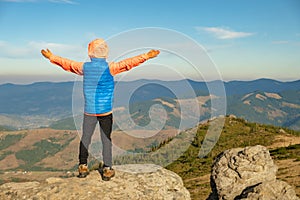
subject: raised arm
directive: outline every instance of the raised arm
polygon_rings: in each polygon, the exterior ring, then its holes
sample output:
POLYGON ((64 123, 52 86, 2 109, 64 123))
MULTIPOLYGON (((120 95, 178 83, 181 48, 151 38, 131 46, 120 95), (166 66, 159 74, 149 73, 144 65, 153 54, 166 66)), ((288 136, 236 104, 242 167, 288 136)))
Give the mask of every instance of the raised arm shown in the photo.
POLYGON ((53 54, 52 53, 49 49, 46 50, 42 49, 41 52, 44 57, 50 60, 50 62, 57 65, 61 67, 65 70, 69 72, 71 72, 79 75, 83 75, 83 69, 82 71, 83 65, 85 63, 81 62, 73 61, 68 59, 57 56, 53 54))
POLYGON ((139 65, 149 59, 156 57, 160 52, 159 50, 151 50, 147 53, 143 54, 130 58, 123 60, 119 62, 113 62, 109 63, 110 71, 110 72, 113 76, 123 72, 126 71, 128 71, 134 67, 138 66, 139 65))

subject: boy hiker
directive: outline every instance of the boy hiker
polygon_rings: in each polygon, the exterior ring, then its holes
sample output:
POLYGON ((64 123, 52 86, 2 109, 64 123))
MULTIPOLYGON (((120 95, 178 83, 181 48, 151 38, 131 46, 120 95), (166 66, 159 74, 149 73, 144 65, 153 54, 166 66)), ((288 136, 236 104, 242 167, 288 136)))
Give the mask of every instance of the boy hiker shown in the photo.
POLYGON ((65 70, 79 75, 83 75, 83 90, 85 103, 84 108, 83 131, 79 148, 79 163, 78 170, 79 174, 78 177, 83 178, 89 174, 87 163, 88 155, 88 149, 91 142, 91 139, 97 123, 99 122, 101 139, 103 145, 103 149, 102 153, 103 157, 103 161, 98 168, 103 180, 108 180, 116 174, 112 166, 112 147, 111 136, 113 119, 112 110, 114 87, 114 76, 122 72, 128 71, 134 67, 139 65, 149 59, 156 57, 161 52, 158 50, 151 50, 147 53, 143 54, 117 62, 112 62, 108 63, 106 59, 108 55, 108 47, 106 43, 103 39, 95 39, 88 44, 88 55, 91 61, 89 62, 78 62, 63 58, 53 54, 49 49, 42 49, 41 52, 44 57, 50 60, 50 62, 59 66, 65 70))

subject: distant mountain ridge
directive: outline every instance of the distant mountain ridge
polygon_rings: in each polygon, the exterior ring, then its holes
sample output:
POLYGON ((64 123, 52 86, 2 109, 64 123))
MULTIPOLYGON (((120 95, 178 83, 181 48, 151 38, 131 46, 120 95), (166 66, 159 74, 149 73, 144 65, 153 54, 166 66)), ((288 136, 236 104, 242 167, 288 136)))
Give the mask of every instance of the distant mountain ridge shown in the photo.
POLYGON ((68 112, 67 115, 70 114, 71 106, 70 102, 72 101, 73 82, 63 82, 59 83, 45 82, 40 82, 27 85, 6 84, 0 85, 0 114, 8 114, 31 115, 47 115, 51 116, 60 115, 61 110, 64 110, 68 112))
MULTIPOLYGON (((128 104, 126 97, 131 97, 129 102, 132 112, 141 110, 142 105, 150 105, 158 99, 167 100, 173 103, 176 108, 176 99, 189 99, 195 96, 209 97, 208 86, 212 88, 223 84, 226 92, 227 104, 227 114, 233 114, 251 121, 271 124, 289 127, 295 129, 300 129, 300 122, 299 118, 300 108, 300 80, 295 81, 285 82, 269 79, 261 79, 250 81, 234 81, 224 82, 220 81, 200 82, 189 80, 168 81, 154 80, 142 80, 126 82, 115 82, 116 89, 114 107, 121 107, 128 104), (187 91, 186 85, 193 89, 194 93, 187 91), (128 93, 132 88, 136 88, 132 95, 128 93), (281 98, 273 98, 276 96, 281 98), (173 93, 176 89, 176 94, 173 93)), ((0 119, 12 119, 8 120, 0 121, 0 125, 9 125, 14 121, 22 121, 17 127, 33 127, 33 119, 39 118, 43 119, 48 118, 47 122, 40 124, 35 124, 36 127, 49 125, 54 121, 67 118, 72 116, 72 99, 74 83, 76 86, 76 93, 80 93, 82 90, 80 82, 60 82, 56 83, 50 82, 40 82, 27 85, 6 84, 0 85, 0 119), (28 121, 27 125, 23 124, 28 121), (34 116, 31 121, 31 116, 34 116)), ((201 120, 209 117, 207 108, 202 115, 201 120)), ((149 114, 144 112, 134 113, 140 118, 149 114)), ((178 116, 172 116, 173 121, 168 124, 173 124, 178 120, 178 116)), ((217 92, 210 94, 217 96, 224 95, 217 92)), ((78 110, 82 109, 82 103, 75 108, 78 110)), ((205 106, 209 107, 211 101, 207 101, 205 106)))
POLYGON ((300 90, 300 80, 293 81, 287 82, 283 82, 275 80, 262 78, 264 79, 259 79, 251 81, 233 81, 225 82, 226 93, 227 95, 246 94, 256 91, 262 91, 267 92, 278 93, 284 91, 291 91, 289 90, 295 91, 300 90))

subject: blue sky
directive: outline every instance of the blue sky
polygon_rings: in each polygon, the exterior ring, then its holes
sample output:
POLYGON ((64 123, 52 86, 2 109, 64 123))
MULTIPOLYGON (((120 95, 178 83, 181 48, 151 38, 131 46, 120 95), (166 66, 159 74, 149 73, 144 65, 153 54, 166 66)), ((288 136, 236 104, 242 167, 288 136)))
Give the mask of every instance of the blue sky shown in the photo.
MULTIPOLYGON (((165 0, 139 1, 115 1, 51 0, 0 0, 0 23, 1 27, 0 42, 0 83, 10 82, 15 83, 29 83, 37 81, 56 81, 73 80, 74 76, 50 64, 40 54, 40 48, 49 48, 56 54, 83 62, 87 59, 86 47, 89 41, 97 37, 108 39, 121 33, 138 28, 149 27, 156 27, 175 31, 200 44, 206 51, 215 64, 222 80, 251 80, 259 78, 269 78, 286 81, 299 80, 300 71, 300 0, 234 0, 222 1, 210 0, 178 1, 165 0)), ((152 77, 167 79, 168 70, 162 70, 156 74, 153 72, 152 77)), ((167 53, 163 53, 154 61, 159 64, 159 59, 164 60, 168 59, 167 53)), ((157 41, 163 43, 166 39, 157 37, 157 41)), ((140 77, 141 70, 131 76, 140 77)), ((182 68, 178 68, 179 72, 188 69, 181 65, 182 68)), ((193 52, 192 48, 185 47, 185 51, 193 52)), ((203 74, 213 80, 216 76, 203 74)), ((204 73, 210 73, 204 69, 204 73)))

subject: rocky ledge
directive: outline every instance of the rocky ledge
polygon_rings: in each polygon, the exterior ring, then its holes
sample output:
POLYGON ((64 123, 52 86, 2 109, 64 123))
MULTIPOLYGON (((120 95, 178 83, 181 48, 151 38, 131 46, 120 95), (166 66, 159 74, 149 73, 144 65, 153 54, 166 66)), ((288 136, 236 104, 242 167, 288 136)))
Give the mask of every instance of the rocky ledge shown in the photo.
POLYGON ((153 164, 135 164, 133 165, 125 165, 115 166, 116 172, 116 176, 109 181, 102 181, 98 171, 92 171, 88 177, 83 179, 80 179, 76 177, 66 178, 49 178, 42 182, 7 183, 0 186, 0 199, 14 199, 38 200, 45 199, 50 200, 55 199, 73 200, 77 199, 86 200, 95 199, 108 200, 117 199, 115 200, 126 199, 136 200, 140 199, 147 200, 159 199, 170 200, 190 200, 190 195, 188 191, 183 185, 182 179, 175 173, 153 164))

